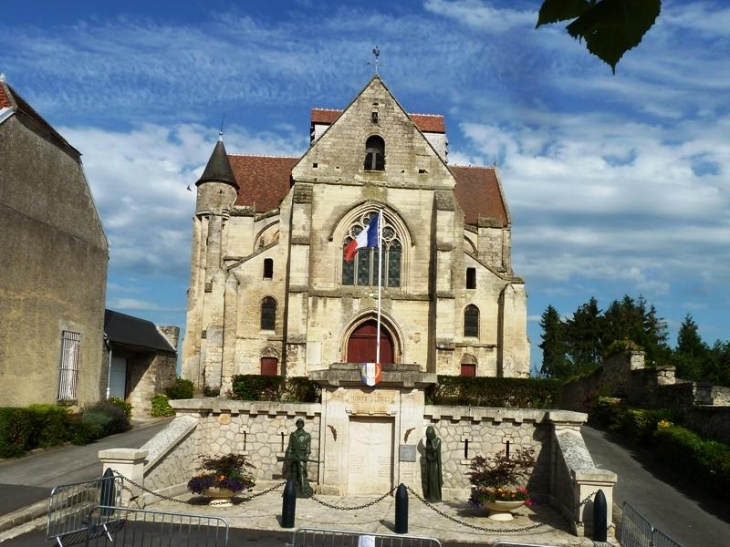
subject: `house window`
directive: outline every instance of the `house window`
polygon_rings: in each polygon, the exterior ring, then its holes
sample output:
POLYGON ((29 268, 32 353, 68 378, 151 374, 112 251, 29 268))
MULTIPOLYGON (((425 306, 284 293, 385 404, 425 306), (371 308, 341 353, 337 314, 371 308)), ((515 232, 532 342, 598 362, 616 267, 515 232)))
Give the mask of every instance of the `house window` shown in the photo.
POLYGON ((266 279, 270 279, 273 278, 273 259, 269 258, 265 258, 264 261, 263 277, 266 279))
POLYGON ((470 267, 466 269, 466 289, 476 289, 476 268, 470 267))
MULTIPOLYGON (((383 262, 381 283, 383 287, 401 287, 402 253, 403 246, 399 235, 386 216, 382 215, 381 219, 382 225, 382 258, 383 262)), ((365 247, 358 250, 353 260, 349 262, 343 259, 342 266, 342 284, 358 286, 378 286, 379 260, 380 254, 378 248, 365 247)), ((350 228, 343 243, 344 248, 369 224, 376 211, 367 211, 356 220, 350 228)))
POLYGON ((261 363, 260 374, 263 376, 276 376, 278 372, 278 359, 275 357, 261 357, 261 363))
POLYGON ((370 136, 366 142, 366 152, 364 164, 365 170, 376 170, 380 171, 384 170, 385 160, 385 144, 383 139, 378 136, 370 136))
POLYGON ((260 326, 261 330, 275 330, 276 310, 276 302, 274 298, 270 297, 266 297, 262 300, 261 307, 261 317, 260 326))
POLYGON ((473 305, 468 305, 465 310, 464 315, 464 337, 472 337, 479 338, 479 311, 477 307, 473 305))
POLYGON ((77 399, 77 385, 78 371, 80 356, 80 345, 81 337, 80 333, 68 331, 62 331, 62 348, 60 368, 58 396, 58 400, 69 401, 77 399))

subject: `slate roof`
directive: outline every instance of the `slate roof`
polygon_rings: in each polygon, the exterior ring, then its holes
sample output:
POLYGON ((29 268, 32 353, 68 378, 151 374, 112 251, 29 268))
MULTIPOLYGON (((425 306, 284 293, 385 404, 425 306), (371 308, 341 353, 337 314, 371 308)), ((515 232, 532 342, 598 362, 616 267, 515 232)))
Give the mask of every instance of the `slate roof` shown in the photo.
POLYGON ((227 183, 238 190, 239 186, 233 173, 231 167, 222 138, 221 136, 216 144, 213 152, 200 179, 196 182, 196 186, 202 183, 211 181, 227 183))
POLYGON ((104 331, 109 341, 139 348, 172 352, 176 351, 164 335, 162 335, 155 325, 151 322, 143 319, 106 309, 104 320, 104 331))
MULTIPOLYGON (((407 114, 419 129, 420 131, 430 133, 446 133, 445 124, 443 115, 429 114, 407 114)), ((311 118, 311 124, 322 124, 331 125, 339 116, 344 110, 315 108, 311 110, 310 120, 311 118)))

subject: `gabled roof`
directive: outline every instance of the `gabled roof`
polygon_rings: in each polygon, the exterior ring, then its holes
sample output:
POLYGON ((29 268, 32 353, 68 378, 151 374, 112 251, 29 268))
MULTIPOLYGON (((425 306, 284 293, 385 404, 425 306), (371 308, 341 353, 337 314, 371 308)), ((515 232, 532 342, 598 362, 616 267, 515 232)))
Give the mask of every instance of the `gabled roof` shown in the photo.
MULTIPOLYGON (((0 111, 4 108, 8 108, 16 114, 21 116, 25 124, 38 134, 64 149, 78 160, 81 154, 72 146, 6 82, 0 80, 0 111)), ((6 117, 0 115, 0 124, 6 117)))
MULTIPOLYGON (((407 114, 422 133, 446 133, 445 124, 443 115, 433 114, 407 114)), ((343 110, 332 109, 312 108, 310 116, 311 124, 317 124, 330 125, 342 114, 343 110)))
POLYGON ((494 219, 503 227, 509 226, 510 222, 507 210, 503 197, 495 168, 491 167, 449 166, 456 180, 454 192, 465 216, 464 220, 465 224, 477 226, 480 219, 494 219))
POLYGON ((299 157, 287 157, 240 155, 229 155, 228 158, 234 175, 239 185, 238 195, 235 205, 252 207, 255 212, 264 212, 276 209, 287 195, 292 185, 291 172, 299 157))
POLYGON ((152 322, 139 318, 106 309, 104 320, 104 331, 108 340, 114 343, 146 349, 175 352, 176 350, 152 322))

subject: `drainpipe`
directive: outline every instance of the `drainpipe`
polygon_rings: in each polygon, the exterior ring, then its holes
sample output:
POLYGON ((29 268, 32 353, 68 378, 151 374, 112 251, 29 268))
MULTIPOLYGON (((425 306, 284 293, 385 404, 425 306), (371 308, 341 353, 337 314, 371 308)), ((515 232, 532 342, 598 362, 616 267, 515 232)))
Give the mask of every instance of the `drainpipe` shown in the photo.
POLYGON ((104 342, 106 346, 108 352, 107 375, 106 400, 110 399, 110 386, 111 374, 112 352, 112 347, 110 342, 106 333, 104 333, 104 342))

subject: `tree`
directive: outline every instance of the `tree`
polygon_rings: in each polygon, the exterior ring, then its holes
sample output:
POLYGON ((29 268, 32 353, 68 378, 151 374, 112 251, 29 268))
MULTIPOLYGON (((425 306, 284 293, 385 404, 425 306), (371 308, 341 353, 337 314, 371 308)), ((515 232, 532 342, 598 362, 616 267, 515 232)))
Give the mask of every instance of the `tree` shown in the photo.
POLYGON ((542 350, 542 361, 541 374, 546 377, 557 378, 561 379, 569 377, 573 372, 573 368, 571 363, 567 357, 567 349, 565 337, 565 326, 561 319, 557 310, 550 304, 543 313, 541 317, 540 326, 543 328, 542 341, 539 346, 542 350))
POLYGON ((600 364, 602 360, 603 346, 602 332, 603 328, 603 319, 596 299, 592 296, 589 301, 578 308, 571 319, 567 321, 566 330, 567 352, 576 371, 589 368, 600 364))
POLYGON ((699 381, 702 377, 703 363, 709 358, 709 349, 706 344, 702 341, 697 325, 690 314, 687 314, 680 327, 678 333, 678 339, 674 357, 676 364, 676 373, 678 377, 686 380, 699 381))
POLYGON ((544 0, 539 12, 537 26, 571 20, 566 29, 571 36, 579 41, 585 40, 588 51, 610 65, 614 74, 618 63, 626 51, 638 45, 646 33, 653 25, 661 10, 661 0, 544 0))

